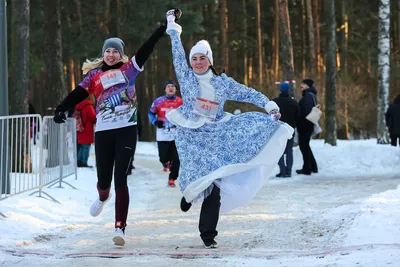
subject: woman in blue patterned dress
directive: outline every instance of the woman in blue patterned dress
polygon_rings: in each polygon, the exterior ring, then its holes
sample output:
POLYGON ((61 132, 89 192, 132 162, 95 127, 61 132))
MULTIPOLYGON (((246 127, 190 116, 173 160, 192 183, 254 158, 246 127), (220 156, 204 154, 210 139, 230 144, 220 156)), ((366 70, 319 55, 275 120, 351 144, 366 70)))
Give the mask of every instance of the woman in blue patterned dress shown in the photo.
POLYGON ((183 105, 167 113, 167 117, 170 122, 177 126, 175 140, 181 163, 181 170, 179 178, 179 183, 183 196, 181 203, 181 211, 188 211, 194 202, 202 201, 202 205, 199 223, 200 235, 206 248, 216 248, 217 244, 214 239, 217 235, 216 227, 218 222, 220 212, 227 212, 244 204, 253 198, 274 169, 284 151, 288 139, 292 138, 293 128, 280 121, 279 107, 265 96, 255 90, 237 82, 224 74, 217 75, 213 67, 213 59, 211 47, 207 41, 201 40, 191 49, 189 58, 191 63, 191 69, 187 64, 185 52, 180 39, 181 26, 175 23, 175 16, 180 10, 167 11, 167 32, 171 37, 173 64, 180 85, 183 105), (251 103, 265 109, 268 114, 257 112, 250 112, 233 115, 223 111, 225 100, 232 100, 251 103))

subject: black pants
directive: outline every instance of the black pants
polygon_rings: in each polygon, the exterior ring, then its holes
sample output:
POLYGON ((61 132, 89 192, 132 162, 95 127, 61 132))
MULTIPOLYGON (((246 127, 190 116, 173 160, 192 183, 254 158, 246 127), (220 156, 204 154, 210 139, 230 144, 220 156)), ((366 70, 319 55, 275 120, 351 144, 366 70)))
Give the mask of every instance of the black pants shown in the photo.
POLYGON ((278 163, 280 170, 280 174, 286 174, 291 175, 293 163, 293 151, 294 139, 293 137, 287 141, 286 147, 284 153, 280 159, 278 163), (286 157, 286 165, 285 162, 285 155, 286 157))
POLYGON ((396 135, 390 135, 391 143, 392 146, 397 146, 397 140, 398 142, 400 147, 400 136, 396 135))
POLYGON ((218 222, 219 218, 220 206, 220 190, 215 184, 210 195, 204 200, 202 204, 199 222, 199 226, 200 236, 204 242, 208 241, 212 241, 218 234, 216 229, 218 222))
POLYGON ((129 202, 129 193, 127 185, 127 176, 133 155, 136 148, 137 129, 136 125, 127 127, 103 131, 97 132, 95 134, 95 145, 96 163, 98 179, 98 187, 100 199, 105 197, 101 195, 105 190, 109 190, 114 172, 114 184, 116 195, 115 210, 116 224, 119 223, 125 225, 128 212, 129 202))
POLYGON ((304 131, 299 131, 299 147, 303 157, 303 171, 307 172, 316 171, 318 170, 317 164, 312 151, 310 145, 311 136, 312 132, 304 131))
POLYGON ((163 164, 170 162, 171 166, 169 177, 169 179, 175 180, 178 178, 179 174, 180 163, 175 141, 158 141, 157 144, 158 144, 159 158, 160 162, 163 164))

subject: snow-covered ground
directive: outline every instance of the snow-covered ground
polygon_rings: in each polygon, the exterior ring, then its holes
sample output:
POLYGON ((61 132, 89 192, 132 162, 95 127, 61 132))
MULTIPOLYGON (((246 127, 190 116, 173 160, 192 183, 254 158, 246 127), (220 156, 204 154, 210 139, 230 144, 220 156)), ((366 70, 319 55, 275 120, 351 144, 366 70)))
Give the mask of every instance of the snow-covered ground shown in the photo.
MULTIPOLYGON (((158 161, 156 144, 140 142, 138 146, 133 174, 128 178, 131 199, 127 231, 127 244, 123 247, 114 247, 112 240, 114 221, 114 195, 99 217, 91 217, 88 211, 92 201, 97 198, 95 169, 79 169, 77 181, 73 175, 64 180, 79 189, 73 189, 67 186, 47 188, 43 190, 58 200, 61 204, 26 194, 18 195, 0 202, 0 211, 8 217, 0 222, 0 266, 120 266, 125 263, 129 266, 370 266, 400 266, 400 173, 400 149, 376 144, 376 140, 352 141, 339 141, 337 147, 332 147, 319 140, 312 140, 312 147, 319 166, 319 173, 308 176, 295 175, 288 179, 271 177, 253 201, 241 208, 221 216, 218 227, 219 234, 216 239, 221 247, 212 251, 203 249, 198 230, 199 206, 194 206, 188 213, 181 213, 179 206, 181 195, 179 189, 166 188, 167 174, 161 170, 161 165, 158 161)), ((300 150, 295 148, 295 170, 301 167, 302 162, 300 150)), ((94 164, 93 154, 90 162, 94 164)))

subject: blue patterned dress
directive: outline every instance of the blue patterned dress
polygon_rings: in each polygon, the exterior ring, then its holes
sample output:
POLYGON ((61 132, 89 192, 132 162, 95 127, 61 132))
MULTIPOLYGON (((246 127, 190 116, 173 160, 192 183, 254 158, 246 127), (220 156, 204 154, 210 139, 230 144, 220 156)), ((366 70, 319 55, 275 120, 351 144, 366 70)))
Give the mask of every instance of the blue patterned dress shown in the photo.
POLYGON ((269 102, 268 98, 262 94, 237 82, 224 74, 220 75, 213 75, 210 81, 215 91, 215 100, 219 105, 215 121, 211 121, 204 117, 193 112, 196 100, 200 95, 199 83, 192 69, 188 67, 184 50, 180 38, 180 33, 175 30, 166 30, 171 37, 173 62, 181 90, 183 105, 167 114, 167 119, 177 126, 175 140, 181 164, 179 179, 180 189, 188 202, 195 202, 208 196, 214 185, 219 186, 221 190, 221 212, 226 212, 244 204, 253 198, 274 169, 285 148, 287 140, 291 138, 293 133, 293 128, 282 122, 271 120, 268 114, 259 112, 250 112, 234 115, 223 112, 224 104, 227 100, 231 100, 252 103, 262 108, 269 102))

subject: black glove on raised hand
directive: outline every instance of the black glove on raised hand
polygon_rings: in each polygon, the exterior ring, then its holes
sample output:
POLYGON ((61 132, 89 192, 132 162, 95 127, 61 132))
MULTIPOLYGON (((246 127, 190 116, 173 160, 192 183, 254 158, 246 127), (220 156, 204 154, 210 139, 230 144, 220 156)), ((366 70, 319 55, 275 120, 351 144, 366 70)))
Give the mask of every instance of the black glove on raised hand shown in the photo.
POLYGON ((54 118, 53 117, 54 122, 59 123, 57 124, 65 123, 66 117, 65 112, 56 109, 55 113, 54 118))
POLYGON ((156 127, 159 128, 163 128, 164 126, 164 122, 162 121, 156 121, 155 124, 156 127))
POLYGON ((179 20, 182 14, 182 11, 178 8, 175 8, 168 10, 166 13, 167 22, 171 21, 175 21, 175 22, 179 20))

